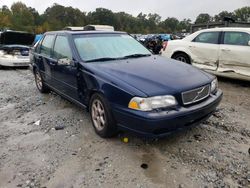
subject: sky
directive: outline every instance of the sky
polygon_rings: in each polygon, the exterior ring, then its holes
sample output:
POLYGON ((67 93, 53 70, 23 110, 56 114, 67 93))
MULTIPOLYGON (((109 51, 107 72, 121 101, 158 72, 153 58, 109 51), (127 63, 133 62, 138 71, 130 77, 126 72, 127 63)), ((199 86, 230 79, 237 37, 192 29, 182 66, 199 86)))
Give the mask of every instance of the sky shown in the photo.
MULTIPOLYGON (((109 9, 114 12, 118 12, 123 11, 132 15, 137 16, 141 12, 146 14, 151 13, 156 13, 160 15, 164 20, 168 17, 175 17, 181 20, 185 18, 190 18, 193 22, 197 16, 201 13, 208 13, 212 16, 224 10, 228 11, 232 11, 238 8, 246 6, 250 6, 250 0, 170 0, 108 0, 48 0, 19 0, 24 3, 28 6, 35 8, 39 13, 43 13, 47 8, 55 3, 65 6, 71 6, 75 8, 78 8, 82 11, 87 12, 94 11, 95 9, 100 7, 109 9)), ((5 5, 10 7, 12 3, 18 1, 16 0, 0 0, 0 6, 5 5)))

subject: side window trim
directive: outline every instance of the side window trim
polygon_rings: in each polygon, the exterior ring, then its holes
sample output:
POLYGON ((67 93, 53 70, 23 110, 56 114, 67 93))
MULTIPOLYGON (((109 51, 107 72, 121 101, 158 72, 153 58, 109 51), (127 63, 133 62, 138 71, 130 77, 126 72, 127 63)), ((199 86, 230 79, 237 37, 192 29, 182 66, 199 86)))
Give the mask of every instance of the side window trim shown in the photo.
POLYGON ((39 40, 37 45, 38 46, 36 46, 34 51, 36 52, 34 53, 39 53, 40 55, 40 47, 44 38, 44 35, 40 40, 40 42, 39 40))
POLYGON ((54 47, 55 41, 57 35, 55 34, 48 34, 44 35, 44 36, 39 47, 39 54, 43 56, 46 56, 50 58, 52 57, 52 51, 54 47), (46 36, 48 36, 49 35, 54 36, 54 37, 50 51, 50 55, 49 56, 45 54, 41 54, 41 45, 42 45, 44 40, 46 36))
POLYGON ((46 35, 45 34, 42 38, 38 47, 37 53, 39 53, 40 55, 41 51, 41 46, 43 42, 46 35))
POLYGON ((54 49, 57 37, 59 36, 59 34, 55 34, 55 36, 53 44, 51 50, 51 58, 55 60, 57 59, 55 58, 54 57, 54 49))

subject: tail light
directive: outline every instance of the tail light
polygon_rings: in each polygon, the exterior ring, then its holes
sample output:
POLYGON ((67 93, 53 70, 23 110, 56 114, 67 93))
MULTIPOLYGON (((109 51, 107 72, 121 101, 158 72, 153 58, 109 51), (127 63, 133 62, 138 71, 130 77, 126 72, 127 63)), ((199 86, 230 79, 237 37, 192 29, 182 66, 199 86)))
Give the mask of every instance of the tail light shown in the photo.
POLYGON ((168 44, 168 41, 164 41, 163 44, 163 51, 165 51, 168 44))

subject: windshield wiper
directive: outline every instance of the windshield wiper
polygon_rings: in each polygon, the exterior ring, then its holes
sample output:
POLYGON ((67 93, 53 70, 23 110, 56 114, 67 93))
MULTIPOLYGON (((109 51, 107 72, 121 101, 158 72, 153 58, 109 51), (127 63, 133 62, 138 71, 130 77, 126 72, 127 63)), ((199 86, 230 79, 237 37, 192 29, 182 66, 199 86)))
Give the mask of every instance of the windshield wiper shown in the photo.
POLYGON ((151 54, 130 54, 132 55, 128 55, 123 57, 124 59, 127 58, 135 58, 142 57, 151 56, 151 54))
POLYGON ((129 55, 117 58, 107 57, 93 59, 85 61, 86 62, 93 62, 108 61, 117 60, 121 59, 134 58, 149 56, 151 56, 151 54, 132 54, 130 55, 129 55))
POLYGON ((118 58, 104 57, 102 58, 98 58, 85 61, 86 62, 95 62, 106 61, 110 61, 120 59, 118 58))

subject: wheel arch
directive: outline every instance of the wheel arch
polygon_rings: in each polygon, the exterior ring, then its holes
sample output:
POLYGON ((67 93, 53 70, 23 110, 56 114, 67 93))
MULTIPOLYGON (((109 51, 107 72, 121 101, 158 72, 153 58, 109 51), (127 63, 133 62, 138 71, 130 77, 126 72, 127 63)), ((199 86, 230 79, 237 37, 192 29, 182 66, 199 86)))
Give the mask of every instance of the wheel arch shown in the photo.
POLYGON ((186 52, 182 50, 178 50, 174 52, 173 53, 171 56, 172 60, 174 56, 178 54, 185 54, 189 59, 190 64, 192 64, 192 59, 190 55, 186 52))

